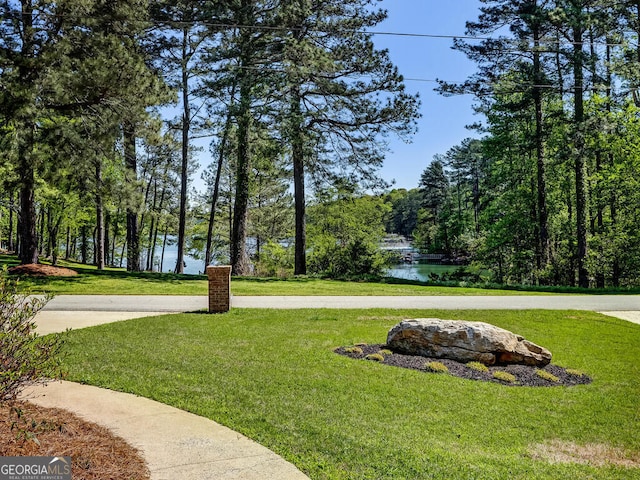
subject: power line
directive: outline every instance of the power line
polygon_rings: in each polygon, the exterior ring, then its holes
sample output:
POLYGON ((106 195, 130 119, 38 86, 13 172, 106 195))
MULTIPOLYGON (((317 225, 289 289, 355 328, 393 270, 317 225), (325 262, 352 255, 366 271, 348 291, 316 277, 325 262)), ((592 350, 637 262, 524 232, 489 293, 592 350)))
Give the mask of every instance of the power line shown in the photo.
MULTIPOLYGON (((524 40, 515 38, 469 35, 441 34, 406 32, 379 31, 373 30, 356 30, 344 29, 343 33, 379 36, 386 36, 416 38, 457 40, 478 41, 487 41, 504 42, 508 44, 518 45, 525 41, 531 44, 533 40, 524 40)), ((265 25, 245 25, 233 23, 213 22, 194 20, 168 20, 164 21, 152 20, 142 20, 142 22, 156 26, 168 26, 172 27, 199 26, 221 29, 244 29, 274 31, 287 31, 291 29, 285 26, 265 25)), ((566 46, 581 45, 594 45, 606 47, 621 47, 628 45, 623 42, 600 42, 588 40, 577 42, 552 38, 540 38, 538 43, 548 45, 566 46)), ((73 17, 67 14, 54 14, 48 15, 60 18, 71 18, 75 20, 95 20, 95 17, 75 15, 73 17)), ((619 33, 625 35, 637 35, 639 32, 629 31, 620 31, 619 33)), ((319 33, 329 33, 329 30, 312 29, 308 31, 319 33)), ((4 15, 0 21, 11 21, 8 16, 4 15)), ((32 11, 31 16, 36 17, 42 14, 32 11)), ((526 51, 519 48, 512 51, 526 51)), ((16 12, 17 17, 24 14, 16 12)), ((110 20, 111 24, 118 20, 110 20)), ((508 52, 512 49, 503 49, 508 52)))

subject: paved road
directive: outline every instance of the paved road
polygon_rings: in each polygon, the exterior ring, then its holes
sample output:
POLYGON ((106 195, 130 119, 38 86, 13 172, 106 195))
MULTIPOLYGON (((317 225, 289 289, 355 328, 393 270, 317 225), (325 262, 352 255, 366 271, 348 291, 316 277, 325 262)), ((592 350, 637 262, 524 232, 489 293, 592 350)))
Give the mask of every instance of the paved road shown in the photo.
MULTIPOLYGON (((387 308, 398 309, 402 308, 423 309, 535 309, 609 311, 640 311, 640 295, 574 295, 570 296, 416 296, 355 296, 346 297, 308 296, 304 297, 272 296, 253 297, 247 296, 235 296, 232 300, 232 308, 281 308, 288 309, 311 308, 387 308)), ((48 303, 44 310, 57 311, 102 311, 125 312, 188 312, 208 309, 207 296, 143 296, 89 295, 58 295, 48 303)))

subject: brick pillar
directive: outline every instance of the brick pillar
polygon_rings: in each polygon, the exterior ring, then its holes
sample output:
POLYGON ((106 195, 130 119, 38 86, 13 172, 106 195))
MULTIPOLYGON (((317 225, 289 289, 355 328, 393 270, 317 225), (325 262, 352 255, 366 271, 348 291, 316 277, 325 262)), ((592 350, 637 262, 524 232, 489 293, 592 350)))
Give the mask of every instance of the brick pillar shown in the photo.
POLYGON ((209 313, 219 313, 228 312, 230 309, 230 302, 231 294, 230 290, 231 270, 231 266, 208 266, 206 270, 209 286, 209 313))

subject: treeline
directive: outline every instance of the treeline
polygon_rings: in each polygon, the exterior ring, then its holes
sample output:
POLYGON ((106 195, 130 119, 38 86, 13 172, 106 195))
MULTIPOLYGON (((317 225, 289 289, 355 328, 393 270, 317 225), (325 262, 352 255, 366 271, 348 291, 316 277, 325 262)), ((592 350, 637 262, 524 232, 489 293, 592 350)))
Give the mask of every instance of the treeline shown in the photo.
POLYGON ((474 262, 478 272, 488 268, 493 282, 594 287, 639 285, 640 279, 640 236, 637 228, 640 211, 640 42, 640 1, 609 2, 593 0, 509 1, 484 0, 479 20, 467 23, 467 35, 486 39, 456 41, 454 46, 478 64, 478 73, 462 84, 440 84, 444 94, 472 93, 478 100, 476 108, 485 120, 474 127, 483 135, 480 140, 467 140, 436 158, 423 173, 419 191, 421 207, 413 234, 421 248, 474 262))
POLYGON ((260 257, 265 251, 277 256, 279 249, 291 244, 293 273, 307 274, 307 255, 312 249, 307 240, 307 199, 327 197, 344 186, 364 188, 380 185, 375 173, 384 158, 386 134, 407 136, 413 132, 419 100, 405 92, 402 79, 385 51, 376 49, 368 32, 387 16, 372 0, 255 0, 146 2, 137 0, 44 2, 39 0, 0 1, 0 244, 19 253, 22 263, 37 263, 42 253, 56 262, 59 255, 98 265, 124 265, 133 271, 157 269, 167 242, 177 242, 178 256, 175 271, 181 274, 185 252, 202 257, 203 265, 217 260, 232 263, 234 274, 247 274, 266 264, 260 257), (190 191, 196 156, 195 138, 211 138, 211 162, 206 173, 208 192, 196 199, 190 191))

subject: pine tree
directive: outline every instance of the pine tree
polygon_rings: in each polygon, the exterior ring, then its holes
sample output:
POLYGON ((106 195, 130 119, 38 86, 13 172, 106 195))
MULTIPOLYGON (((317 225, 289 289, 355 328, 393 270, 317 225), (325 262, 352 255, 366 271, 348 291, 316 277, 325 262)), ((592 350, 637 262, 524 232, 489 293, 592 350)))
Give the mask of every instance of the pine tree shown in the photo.
POLYGON ((43 125, 59 128, 60 122, 47 120, 62 117, 75 118, 102 114, 101 109, 123 109, 137 114, 147 106, 151 94, 158 90, 154 75, 150 75, 138 48, 138 34, 144 26, 144 4, 134 0, 103 3, 74 1, 55 3, 33 0, 24 0, 19 3, 7 1, 0 2, 0 62, 4 65, 0 74, 2 89, 0 98, 5 116, 5 133, 11 140, 11 149, 15 152, 16 170, 20 176, 20 258, 23 263, 34 263, 38 261, 38 244, 36 232, 35 187, 37 173, 43 166, 43 149, 38 148, 47 132, 43 125))
POLYGON ((363 31, 379 24, 386 16, 386 11, 373 9, 375 2, 371 0, 288 0, 283 3, 279 14, 281 23, 288 30, 282 40, 283 95, 288 101, 283 103, 283 136, 290 147, 294 181, 295 211, 295 274, 306 274, 305 189, 305 176, 310 174, 325 181, 348 176, 351 182, 362 181, 371 185, 376 183, 375 171, 381 165, 385 150, 382 137, 389 133, 406 136, 413 132, 418 102, 417 98, 405 92, 402 78, 392 64, 386 51, 376 50, 369 34, 363 31))

